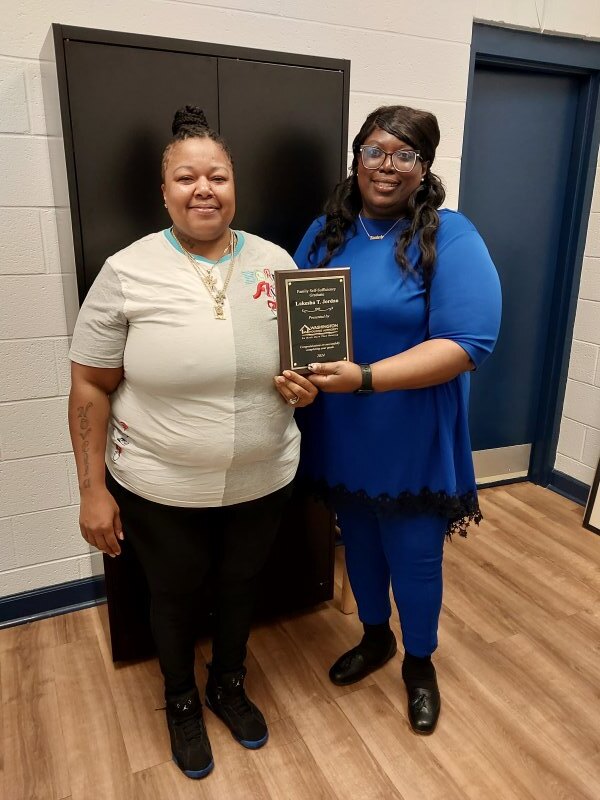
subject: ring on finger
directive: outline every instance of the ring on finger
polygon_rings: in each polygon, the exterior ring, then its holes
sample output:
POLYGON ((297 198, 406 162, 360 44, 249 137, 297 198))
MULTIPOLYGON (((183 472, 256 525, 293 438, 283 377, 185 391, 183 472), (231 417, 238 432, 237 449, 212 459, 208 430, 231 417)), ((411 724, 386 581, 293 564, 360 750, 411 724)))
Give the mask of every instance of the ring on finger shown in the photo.
POLYGON ((294 405, 298 403, 299 399, 299 397, 295 395, 293 395, 288 399, 288 403, 291 405, 294 405))

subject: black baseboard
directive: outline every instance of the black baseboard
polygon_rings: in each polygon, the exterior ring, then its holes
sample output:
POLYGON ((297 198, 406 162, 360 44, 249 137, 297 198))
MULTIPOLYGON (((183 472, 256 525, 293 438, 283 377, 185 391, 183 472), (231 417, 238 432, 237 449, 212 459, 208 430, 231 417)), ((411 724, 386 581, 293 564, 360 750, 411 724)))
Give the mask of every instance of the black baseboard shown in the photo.
POLYGON ((477 490, 489 488, 523 482, 527 482, 529 479, 527 475, 522 477, 515 477, 493 481, 489 481, 477 482, 477 490))
POLYGON ((550 481, 547 488, 583 506, 586 504, 590 490, 590 486, 576 479, 556 470, 552 470, 550 481))
POLYGON ((81 609, 100 604, 106 601, 106 594, 104 576, 96 576, 0 598, 0 628, 21 624, 81 609))

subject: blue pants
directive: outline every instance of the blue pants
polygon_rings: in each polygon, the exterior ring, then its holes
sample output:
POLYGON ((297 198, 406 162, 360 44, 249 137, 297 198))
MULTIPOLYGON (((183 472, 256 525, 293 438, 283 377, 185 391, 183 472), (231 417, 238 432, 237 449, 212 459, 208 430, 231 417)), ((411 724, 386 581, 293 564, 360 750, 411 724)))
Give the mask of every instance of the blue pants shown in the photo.
POLYGON ((353 504, 352 506, 341 506, 336 510, 345 546, 347 571, 356 600, 361 621, 367 624, 379 624, 388 620, 391 613, 389 594, 390 580, 401 623, 404 648, 413 656, 424 657, 431 655, 437 646, 438 624, 442 601, 442 560, 447 520, 439 516, 392 514, 353 504))

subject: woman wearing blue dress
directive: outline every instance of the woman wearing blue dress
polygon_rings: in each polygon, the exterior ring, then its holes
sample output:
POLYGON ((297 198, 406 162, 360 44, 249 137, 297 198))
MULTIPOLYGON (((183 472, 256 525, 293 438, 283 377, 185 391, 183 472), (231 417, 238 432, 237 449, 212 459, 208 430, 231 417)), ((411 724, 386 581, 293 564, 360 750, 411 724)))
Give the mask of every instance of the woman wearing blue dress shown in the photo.
POLYGON ((330 679, 340 686, 356 682, 388 661, 396 652, 396 640, 390 628, 390 581, 399 613, 405 654, 401 672, 407 689, 409 722, 416 733, 432 733, 439 717, 440 697, 431 656, 437 646, 437 632, 442 600, 442 560, 445 537, 454 532, 465 533, 469 522, 480 520, 468 427, 469 374, 491 354, 500 328, 501 297, 498 276, 485 244, 472 224, 460 213, 439 209, 445 198, 444 186, 431 170, 440 136, 434 115, 398 105, 378 108, 368 116, 353 143, 353 160, 349 177, 337 186, 322 216, 311 225, 294 255, 299 268, 343 266, 351 267, 354 353, 356 363, 340 362, 311 365, 313 384, 321 391, 313 407, 302 412, 304 475, 324 489, 334 504, 345 545, 347 568, 365 633, 360 643, 337 660, 330 670, 330 679))

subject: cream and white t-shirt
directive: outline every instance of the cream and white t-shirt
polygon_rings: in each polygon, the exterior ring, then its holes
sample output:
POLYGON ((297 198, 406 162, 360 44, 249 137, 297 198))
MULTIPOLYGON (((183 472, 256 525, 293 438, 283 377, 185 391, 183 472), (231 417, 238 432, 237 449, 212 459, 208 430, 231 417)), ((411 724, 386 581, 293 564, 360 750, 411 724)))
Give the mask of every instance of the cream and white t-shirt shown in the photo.
MULTIPOLYGON (((295 268, 294 262, 283 249, 254 235, 238 231, 234 267, 224 306, 226 320, 215 319, 213 302, 195 269, 168 230, 145 236, 107 260, 85 299, 78 318, 69 355, 71 360, 84 365, 107 368, 124 366, 124 379, 112 396, 105 462, 114 478, 127 489, 151 501, 174 506, 201 507, 229 505, 262 497, 290 483, 298 466, 300 435, 293 418, 293 409, 286 405, 274 387, 273 378, 279 371, 274 271, 295 268)), ((229 255, 212 270, 220 289, 230 264, 229 255)))

